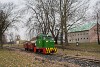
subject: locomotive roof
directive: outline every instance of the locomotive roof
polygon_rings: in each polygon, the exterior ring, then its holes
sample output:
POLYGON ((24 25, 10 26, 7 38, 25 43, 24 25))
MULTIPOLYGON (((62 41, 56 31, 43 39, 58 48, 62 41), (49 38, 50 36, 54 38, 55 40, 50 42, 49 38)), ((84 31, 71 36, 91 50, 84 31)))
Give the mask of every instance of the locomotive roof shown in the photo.
POLYGON ((29 41, 33 41, 36 40, 36 37, 34 37, 29 41))
POLYGON ((51 35, 42 34, 37 35, 40 36, 49 36, 51 35))
POLYGON ((48 36, 45 34, 39 34, 39 36, 48 36))

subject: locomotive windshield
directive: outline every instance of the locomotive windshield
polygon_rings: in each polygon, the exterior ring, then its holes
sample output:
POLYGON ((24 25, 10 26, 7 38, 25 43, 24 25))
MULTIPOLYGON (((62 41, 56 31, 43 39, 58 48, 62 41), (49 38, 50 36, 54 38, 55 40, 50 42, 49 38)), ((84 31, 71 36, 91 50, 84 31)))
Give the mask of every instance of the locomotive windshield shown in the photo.
POLYGON ((49 36, 43 36, 43 39, 54 40, 53 37, 49 36))

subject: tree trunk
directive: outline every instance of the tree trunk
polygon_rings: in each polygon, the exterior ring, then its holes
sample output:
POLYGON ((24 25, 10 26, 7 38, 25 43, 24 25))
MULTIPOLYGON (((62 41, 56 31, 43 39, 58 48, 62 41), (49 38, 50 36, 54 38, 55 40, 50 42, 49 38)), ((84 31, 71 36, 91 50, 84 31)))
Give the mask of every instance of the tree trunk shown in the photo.
POLYGON ((65 39, 65 43, 63 44, 68 45, 68 39, 67 35, 68 31, 67 30, 67 26, 68 16, 68 12, 66 12, 67 7, 68 8, 67 4, 67 0, 65 0, 64 3, 64 29, 65 39))
POLYGON ((65 45, 68 46, 69 45, 68 40, 67 32, 65 32, 65 45))
POLYGON ((56 37, 53 39, 55 40, 55 44, 58 44, 57 41, 58 38, 56 37))
POLYGON ((99 25, 98 21, 99 17, 98 16, 98 12, 97 15, 97 41, 100 46, 99 34, 99 25))
POLYGON ((60 0, 60 13, 61 25, 61 30, 60 37, 61 41, 60 39, 61 43, 62 47, 63 45, 63 17, 62 8, 61 10, 62 2, 61 4, 62 0, 60 0))
POLYGON ((61 20, 61 35, 60 34, 61 42, 62 46, 63 44, 63 25, 62 24, 63 24, 61 20))
POLYGON ((0 35, 0 48, 4 48, 3 47, 2 35, 0 35))

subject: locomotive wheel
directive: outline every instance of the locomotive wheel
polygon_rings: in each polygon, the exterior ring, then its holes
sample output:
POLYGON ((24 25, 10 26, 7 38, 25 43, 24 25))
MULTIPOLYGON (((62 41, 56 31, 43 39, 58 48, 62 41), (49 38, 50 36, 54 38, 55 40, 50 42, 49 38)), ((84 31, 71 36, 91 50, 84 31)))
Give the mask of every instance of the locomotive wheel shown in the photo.
POLYGON ((26 47, 25 50, 26 52, 26 47))
POLYGON ((38 53, 41 53, 41 50, 38 50, 38 53))
POLYGON ((28 51, 28 48, 25 48, 25 51, 28 51))
POLYGON ((36 49, 37 54, 38 53, 41 53, 41 50, 40 49, 36 49))
POLYGON ((30 49, 27 48, 26 50, 28 51, 30 49))
POLYGON ((38 49, 36 49, 36 53, 38 53, 38 49))

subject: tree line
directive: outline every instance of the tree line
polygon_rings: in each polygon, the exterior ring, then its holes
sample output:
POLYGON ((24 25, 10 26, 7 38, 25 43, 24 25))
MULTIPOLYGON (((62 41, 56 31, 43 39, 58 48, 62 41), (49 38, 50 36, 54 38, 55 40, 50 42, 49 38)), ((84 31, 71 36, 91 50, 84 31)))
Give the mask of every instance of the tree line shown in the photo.
MULTIPOLYGON (((16 23, 20 23, 21 19, 25 19, 22 17, 24 14, 25 18, 28 13, 28 18, 26 20, 24 24, 26 24, 24 25, 28 28, 27 32, 28 30, 28 36, 32 37, 32 34, 36 33, 37 34, 41 33, 46 34, 50 34, 52 35, 54 39, 56 44, 57 44, 57 41, 60 37, 61 44, 68 45, 69 45, 68 42, 68 33, 70 29, 75 28, 75 26, 82 24, 81 22, 82 22, 86 19, 87 19, 92 16, 87 17, 87 12, 90 8, 89 9, 90 1, 91 0, 25 0, 25 4, 24 7, 19 10, 15 10, 18 8, 16 8, 17 6, 12 3, 3 3, 5 4, 0 3, 0 47, 3 47, 3 43, 2 38, 6 31, 10 28, 14 27, 16 23)), ((99 22, 100 11, 99 10, 100 8, 97 8, 98 4, 96 4, 94 8, 95 8, 94 11, 95 15, 93 15, 93 17, 97 18, 98 21, 96 22, 99 22)), ((99 3, 98 1, 97 3, 99 3)))
POLYGON ((85 19, 86 11, 87 11, 89 6, 89 1, 91 0, 80 0, 82 1, 78 0, 33 0, 35 1, 31 0, 27 0, 29 1, 26 1, 26 10, 29 12, 33 12, 30 14, 32 14, 29 19, 27 23, 27 26, 29 26, 29 32, 34 32, 34 31, 38 33, 36 34, 41 33, 46 34, 51 33, 54 39, 56 44, 57 44, 57 40, 58 40, 60 34, 61 45, 62 43, 63 45, 63 40, 64 42, 65 40, 64 45, 68 45, 68 31, 74 27, 76 26, 74 25, 80 24, 79 21, 82 22, 83 20, 84 17, 85 19))

